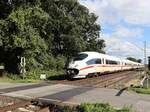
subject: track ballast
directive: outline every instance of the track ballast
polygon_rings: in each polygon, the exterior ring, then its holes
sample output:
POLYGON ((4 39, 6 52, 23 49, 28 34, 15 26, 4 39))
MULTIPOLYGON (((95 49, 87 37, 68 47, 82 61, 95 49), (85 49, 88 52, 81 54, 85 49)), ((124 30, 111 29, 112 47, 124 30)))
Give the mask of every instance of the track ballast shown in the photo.
POLYGON ((91 87, 103 87, 112 88, 116 88, 120 87, 119 88, 124 86, 124 84, 133 79, 136 78, 136 77, 141 75, 141 71, 133 70, 135 71, 126 71, 114 73, 111 73, 93 77, 84 79, 80 79, 70 80, 64 79, 61 80, 59 79, 47 81, 50 83, 59 84, 65 84, 78 86, 91 87))

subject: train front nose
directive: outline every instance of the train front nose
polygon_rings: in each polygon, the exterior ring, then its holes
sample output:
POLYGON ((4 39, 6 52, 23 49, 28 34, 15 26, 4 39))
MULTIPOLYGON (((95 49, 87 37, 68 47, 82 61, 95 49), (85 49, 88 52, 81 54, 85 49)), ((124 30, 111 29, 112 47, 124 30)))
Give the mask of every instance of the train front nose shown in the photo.
POLYGON ((78 75, 79 71, 78 69, 68 69, 67 68, 66 73, 69 78, 73 78, 74 76, 78 75))

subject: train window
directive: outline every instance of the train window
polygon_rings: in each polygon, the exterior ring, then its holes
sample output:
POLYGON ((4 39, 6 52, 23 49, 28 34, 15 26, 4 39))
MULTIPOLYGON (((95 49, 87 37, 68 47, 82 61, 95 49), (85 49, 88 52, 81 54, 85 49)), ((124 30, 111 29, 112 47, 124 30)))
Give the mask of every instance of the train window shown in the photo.
POLYGON ((109 62, 110 61, 106 60, 106 64, 109 64, 109 62))
POLYGON ((110 60, 106 60, 106 64, 110 64, 117 65, 118 64, 117 61, 110 60))
POLYGON ((78 54, 77 57, 76 57, 72 60, 76 61, 79 61, 84 59, 88 57, 88 54, 81 53, 83 54, 78 54))
POLYGON ((96 64, 101 64, 101 62, 102 64, 101 59, 96 59, 96 64))
POLYGON ((86 62, 87 65, 97 64, 101 64, 101 59, 92 59, 86 62))
POLYGON ((113 62, 112 64, 118 65, 118 62, 114 61, 113 62))

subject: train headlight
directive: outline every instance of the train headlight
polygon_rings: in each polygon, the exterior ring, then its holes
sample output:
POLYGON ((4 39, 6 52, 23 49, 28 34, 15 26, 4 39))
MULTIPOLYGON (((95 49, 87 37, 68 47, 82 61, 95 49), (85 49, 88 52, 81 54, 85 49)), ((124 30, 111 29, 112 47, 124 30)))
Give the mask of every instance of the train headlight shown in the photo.
POLYGON ((77 75, 79 72, 79 70, 75 69, 69 69, 67 70, 66 71, 67 75, 77 75))
POLYGON ((70 70, 67 70, 67 74, 70 74, 70 70))
POLYGON ((72 70, 71 73, 74 74, 74 70, 72 70))

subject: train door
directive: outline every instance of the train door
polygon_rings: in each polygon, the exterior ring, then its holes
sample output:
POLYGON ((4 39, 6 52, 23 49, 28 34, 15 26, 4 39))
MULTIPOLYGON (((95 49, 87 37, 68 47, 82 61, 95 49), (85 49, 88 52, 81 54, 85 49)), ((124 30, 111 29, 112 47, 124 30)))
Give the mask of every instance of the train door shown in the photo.
POLYGON ((101 58, 97 58, 99 59, 96 59, 96 68, 95 66, 96 72, 98 75, 101 74, 103 67, 102 66, 103 60, 101 58))
POLYGON ((110 70, 109 71, 110 68, 108 59, 105 59, 105 64, 104 69, 104 73, 108 73, 110 70))
POLYGON ((105 58, 102 58, 101 71, 101 73, 104 73, 105 71, 105 66, 106 62, 105 64, 105 58))

